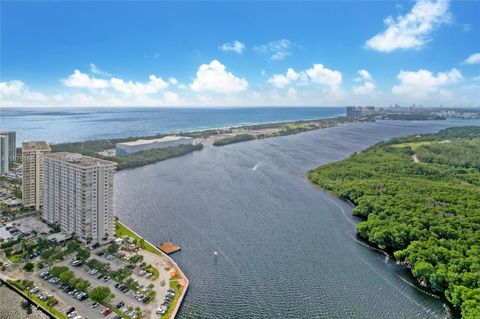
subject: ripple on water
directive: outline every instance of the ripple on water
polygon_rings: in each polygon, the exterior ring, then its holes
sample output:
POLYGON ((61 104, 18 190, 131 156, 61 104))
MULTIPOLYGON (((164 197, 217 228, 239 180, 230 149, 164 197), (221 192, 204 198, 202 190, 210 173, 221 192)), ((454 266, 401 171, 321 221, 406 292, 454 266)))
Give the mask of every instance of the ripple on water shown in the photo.
POLYGON ((379 122, 372 124, 342 126, 283 137, 241 143, 217 148, 209 147, 189 155, 137 169, 119 172, 116 177, 115 202, 120 219, 154 243, 170 240, 182 245, 182 252, 172 255, 190 279, 191 286, 179 314, 179 318, 450 318, 441 300, 424 294, 404 281, 399 275, 408 278, 407 274, 390 259, 385 262, 385 255, 370 248, 355 240, 355 221, 351 216, 351 206, 311 185, 306 178, 307 171, 323 163, 338 160, 388 137, 436 131, 443 128, 472 122, 450 121, 426 122, 379 122))

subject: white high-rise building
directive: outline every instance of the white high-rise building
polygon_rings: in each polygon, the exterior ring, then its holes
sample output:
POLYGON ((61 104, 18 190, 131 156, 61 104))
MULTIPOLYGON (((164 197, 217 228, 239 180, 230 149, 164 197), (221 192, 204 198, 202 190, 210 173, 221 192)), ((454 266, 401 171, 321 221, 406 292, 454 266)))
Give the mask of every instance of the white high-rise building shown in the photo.
POLYGON ((52 153, 46 156, 44 164, 44 199, 43 218, 49 222, 59 224, 62 231, 68 234, 74 233, 82 242, 101 243, 107 242, 113 239, 115 230, 113 204, 113 192, 114 175, 117 163, 73 153, 60 152, 62 153, 52 153))
POLYGON ((8 138, 8 156, 10 164, 11 165, 16 159, 16 132, 14 131, 0 131, 0 136, 2 135, 6 135, 8 138))
POLYGON ((43 177, 44 179, 43 168, 44 156, 51 151, 50 147, 46 141, 30 141, 22 143, 22 200, 23 206, 34 208, 39 211, 43 204, 43 177))
POLYGON ((10 160, 9 149, 9 142, 8 137, 9 136, 0 134, 0 175, 4 174, 9 172, 9 164, 10 160))

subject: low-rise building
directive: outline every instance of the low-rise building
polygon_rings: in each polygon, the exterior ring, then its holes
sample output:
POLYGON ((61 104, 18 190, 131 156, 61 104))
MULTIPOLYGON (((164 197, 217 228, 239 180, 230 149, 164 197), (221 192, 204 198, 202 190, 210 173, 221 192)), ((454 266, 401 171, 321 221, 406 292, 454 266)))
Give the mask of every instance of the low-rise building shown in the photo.
POLYGON ((142 151, 172 147, 176 146, 189 144, 193 144, 193 138, 189 137, 179 136, 168 136, 156 139, 144 140, 142 139, 130 142, 116 143, 116 155, 125 157, 142 151))

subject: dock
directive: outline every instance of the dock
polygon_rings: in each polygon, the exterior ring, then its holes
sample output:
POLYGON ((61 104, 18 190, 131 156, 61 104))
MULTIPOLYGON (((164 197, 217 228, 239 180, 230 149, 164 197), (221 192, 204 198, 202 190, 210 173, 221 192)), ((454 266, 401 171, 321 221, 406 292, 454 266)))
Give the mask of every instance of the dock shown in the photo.
POLYGON ((161 244, 156 245, 158 246, 156 247, 161 250, 163 252, 168 255, 172 254, 181 250, 181 247, 176 245, 171 242, 165 242, 161 244))

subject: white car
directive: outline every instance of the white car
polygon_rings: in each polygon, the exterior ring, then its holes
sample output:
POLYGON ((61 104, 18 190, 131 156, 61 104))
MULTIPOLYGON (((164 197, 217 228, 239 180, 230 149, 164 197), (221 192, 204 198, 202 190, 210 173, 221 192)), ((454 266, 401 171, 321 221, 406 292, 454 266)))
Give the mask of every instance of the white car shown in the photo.
POLYGON ((77 315, 77 313, 75 310, 71 312, 67 315, 68 318, 72 318, 77 315))
POLYGON ((167 309, 167 307, 165 306, 161 306, 161 307, 156 309, 156 314, 164 315, 166 313, 167 309))

